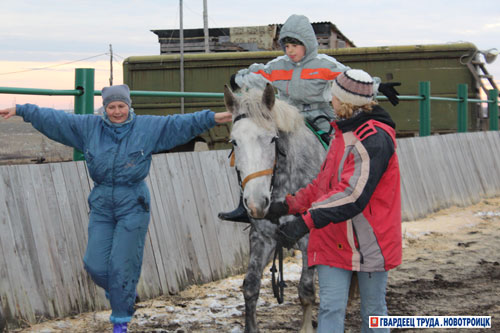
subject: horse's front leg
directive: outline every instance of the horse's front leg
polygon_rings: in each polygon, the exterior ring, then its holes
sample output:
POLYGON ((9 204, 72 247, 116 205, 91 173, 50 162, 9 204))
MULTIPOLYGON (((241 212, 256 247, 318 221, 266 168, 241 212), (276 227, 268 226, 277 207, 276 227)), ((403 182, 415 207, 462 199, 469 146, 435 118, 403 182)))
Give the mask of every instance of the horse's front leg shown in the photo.
POLYGON ((256 313, 256 307, 260 291, 262 274, 266 265, 270 260, 271 255, 275 245, 275 240, 263 234, 260 228, 252 227, 250 234, 250 257, 247 272, 243 284, 243 290, 245 302, 245 332, 252 333, 259 332, 256 313))
POLYGON ((312 313, 313 307, 315 300, 315 289, 314 285, 315 269, 313 268, 308 268, 307 250, 308 236, 302 239, 298 242, 298 246, 302 253, 302 267, 301 276, 298 288, 299 299, 302 306, 303 312, 302 322, 301 327, 299 331, 301 333, 313 333, 314 329, 312 325, 312 313))

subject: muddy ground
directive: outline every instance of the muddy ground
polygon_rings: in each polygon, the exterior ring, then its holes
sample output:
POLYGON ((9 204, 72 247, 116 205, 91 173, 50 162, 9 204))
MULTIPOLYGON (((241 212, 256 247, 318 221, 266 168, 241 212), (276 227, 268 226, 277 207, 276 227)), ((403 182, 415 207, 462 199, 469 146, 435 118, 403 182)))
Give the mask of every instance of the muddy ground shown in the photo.
MULTIPOLYGON (((492 317, 492 327, 488 332, 500 332, 499 318, 500 314, 500 198, 492 198, 468 208, 451 208, 418 221, 403 223, 404 241, 403 264, 390 272, 387 293, 389 315, 478 315, 492 317)), ((191 287, 179 294, 138 303, 138 309, 129 329, 130 332, 230 332, 235 333, 243 331, 244 319, 244 303, 241 291, 242 275, 204 285, 191 287)), ((300 325, 301 311, 296 292, 296 288, 300 269, 299 262, 300 253, 286 259, 285 276, 288 286, 285 290, 285 303, 278 305, 272 294, 268 270, 265 275, 258 307, 258 315, 261 331, 277 333, 297 331, 300 325)), ((109 311, 82 314, 69 318, 41 323, 25 329, 12 330, 12 332, 111 332, 111 326, 108 322, 109 311)), ((346 320, 346 332, 360 332, 359 300, 355 299, 349 307, 346 320)), ((424 332, 441 331, 434 329, 428 329, 424 332)), ((480 330, 468 329, 467 333, 480 330)), ((408 329, 404 332, 421 331, 408 329)))

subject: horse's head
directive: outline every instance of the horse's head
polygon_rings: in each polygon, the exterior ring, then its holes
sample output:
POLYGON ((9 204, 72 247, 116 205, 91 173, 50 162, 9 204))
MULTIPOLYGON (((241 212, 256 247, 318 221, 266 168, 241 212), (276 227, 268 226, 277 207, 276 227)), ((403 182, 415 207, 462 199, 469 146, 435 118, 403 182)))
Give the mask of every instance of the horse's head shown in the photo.
POLYGON ((233 125, 230 138, 234 150, 233 154, 234 164, 240 174, 243 193, 243 201, 249 215, 254 218, 263 218, 267 212, 271 201, 272 184, 274 169, 277 157, 278 131, 273 113, 273 109, 275 105, 275 94, 273 88, 269 83, 264 90, 250 90, 236 97, 226 85, 224 92, 225 107, 233 114, 233 125))

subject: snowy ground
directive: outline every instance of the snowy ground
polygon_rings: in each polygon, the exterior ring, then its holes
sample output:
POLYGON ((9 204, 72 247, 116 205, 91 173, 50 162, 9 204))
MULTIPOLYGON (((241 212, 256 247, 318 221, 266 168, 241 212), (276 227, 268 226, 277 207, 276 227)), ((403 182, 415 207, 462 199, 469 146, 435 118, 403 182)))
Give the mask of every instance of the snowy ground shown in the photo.
MULTIPOLYGON (((418 221, 403 223, 404 241, 403 264, 389 274, 387 293, 388 310, 391 315, 485 315, 492 316, 492 331, 499 331, 500 303, 500 198, 492 198, 468 208, 450 208, 418 221)), ((139 303, 138 308, 130 327, 129 332, 225 332, 238 333, 244 330, 244 302, 241 289, 243 275, 233 277, 204 285, 191 287, 177 295, 157 298, 139 303)), ((296 331, 300 325, 301 309, 296 292, 296 288, 300 274, 300 253, 296 252, 294 257, 287 258, 285 265, 285 279, 288 286, 285 290, 285 303, 278 305, 272 294, 269 269, 266 269, 258 305, 258 318, 261 331, 274 333, 296 331)), ((109 311, 84 314, 42 323, 23 329, 11 330, 11 332, 110 332, 109 311)), ((347 311, 346 332, 359 332, 359 300, 355 299, 347 311)))

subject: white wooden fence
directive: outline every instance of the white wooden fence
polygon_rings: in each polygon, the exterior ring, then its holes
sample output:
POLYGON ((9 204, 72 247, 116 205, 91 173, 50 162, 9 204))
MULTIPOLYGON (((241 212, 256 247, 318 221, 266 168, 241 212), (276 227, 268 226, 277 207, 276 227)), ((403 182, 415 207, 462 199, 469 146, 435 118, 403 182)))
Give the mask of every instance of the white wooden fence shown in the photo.
MULTIPOLYGON (((82 259, 86 248, 88 215, 87 197, 92 186, 84 161, 35 165, 0 166, 0 315, 13 324, 21 321, 34 322, 41 317, 49 318, 109 307, 101 290, 96 287, 83 269, 82 259)), ((217 220, 217 212, 235 208, 238 198, 238 187, 234 170, 228 166, 227 151, 209 151, 207 152, 167 154, 155 155, 147 182, 152 194, 151 212, 152 217, 145 249, 143 268, 138 290, 141 297, 148 298, 164 294, 175 293, 191 284, 204 283, 245 271, 248 253, 248 231, 243 230, 246 225, 217 220)), ((452 205, 466 206, 477 202, 483 197, 498 196, 500 192, 500 132, 476 132, 416 138, 398 139, 398 146, 402 183, 403 220, 412 220, 452 205)))
MULTIPOLYGON (((95 286, 83 268, 82 261, 87 241, 88 208, 87 197, 92 186, 84 161, 46 164, 0 166, 0 288, 1 312, 6 319, 14 324, 18 321, 34 322, 40 317, 56 317, 84 311, 107 308, 108 304, 101 289, 95 286)), ((139 295, 144 298, 177 292, 191 284, 204 283, 223 278, 244 271, 248 254, 248 232, 243 224, 220 221, 217 217, 217 212, 234 208, 239 195, 235 172, 228 166, 227 151, 155 155, 147 182, 151 192, 151 221, 145 249, 142 274, 138 288, 139 295)))
POLYGON ((450 206, 466 206, 476 203, 482 198, 500 195, 500 132, 496 131, 488 132, 474 132, 411 138, 398 140, 398 152, 401 174, 402 212, 403 221, 414 220, 450 206))

